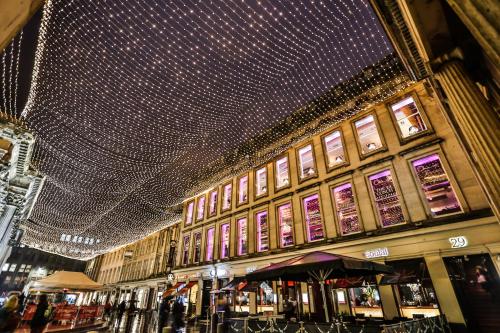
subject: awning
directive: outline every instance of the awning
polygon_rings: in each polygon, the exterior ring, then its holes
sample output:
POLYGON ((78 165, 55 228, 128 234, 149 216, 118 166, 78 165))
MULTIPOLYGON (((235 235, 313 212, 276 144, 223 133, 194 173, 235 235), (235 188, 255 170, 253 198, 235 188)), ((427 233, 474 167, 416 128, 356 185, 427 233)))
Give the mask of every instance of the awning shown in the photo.
POLYGON ((238 291, 242 291, 247 292, 251 291, 253 292, 257 290, 260 286, 260 282, 254 281, 249 281, 251 282, 246 281, 245 282, 238 286, 238 291))
POLYGON ((183 282, 177 282, 176 284, 165 291, 163 292, 162 297, 164 298, 171 295, 175 293, 180 286, 184 284, 183 282))
POLYGON ((197 281, 190 281, 180 290, 178 294, 181 295, 182 295, 188 292, 192 287, 198 283, 197 281))
POLYGON ((230 291, 239 290, 238 287, 241 283, 245 283, 246 282, 246 278, 244 277, 234 277, 231 281, 227 283, 224 287, 219 290, 222 291, 230 291))
POLYGON ((66 289, 75 291, 99 290, 104 286, 92 280, 82 272, 62 271, 57 271, 45 278, 35 281, 31 289, 40 291, 43 290, 59 290, 66 289))
POLYGON ((425 262, 421 257, 416 259, 402 260, 390 262, 389 264, 394 268, 394 273, 383 276, 379 284, 383 285, 398 284, 421 283, 427 282, 431 280, 425 262))

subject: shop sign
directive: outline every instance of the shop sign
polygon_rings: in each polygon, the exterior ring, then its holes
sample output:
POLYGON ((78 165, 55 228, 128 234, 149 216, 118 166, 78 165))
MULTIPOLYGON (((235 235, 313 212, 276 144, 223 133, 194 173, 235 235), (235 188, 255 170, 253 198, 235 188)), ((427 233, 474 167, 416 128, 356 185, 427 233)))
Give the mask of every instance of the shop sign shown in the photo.
POLYGON ((167 275, 167 280, 169 281, 173 281, 175 278, 174 274, 170 273, 167 275))
POLYGON ((255 266, 251 266, 246 268, 246 273, 250 273, 256 270, 256 267, 255 266))
POLYGON ((454 237, 450 237, 449 240, 449 241, 451 245, 451 248, 463 248, 467 246, 468 245, 468 241, 466 237, 464 236, 458 236, 454 237))
POLYGON ((364 252, 364 254, 365 258, 370 259, 374 258, 385 257, 389 256, 389 253, 388 248, 384 247, 385 248, 380 248, 368 250, 364 252))

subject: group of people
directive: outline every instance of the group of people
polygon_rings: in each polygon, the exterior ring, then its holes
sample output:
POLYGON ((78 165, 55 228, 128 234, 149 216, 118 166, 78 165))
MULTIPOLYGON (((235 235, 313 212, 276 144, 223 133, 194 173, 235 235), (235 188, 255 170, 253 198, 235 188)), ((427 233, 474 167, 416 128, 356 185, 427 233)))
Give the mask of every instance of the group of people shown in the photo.
POLYGON ((162 333, 164 327, 172 326, 173 332, 178 332, 185 326, 184 317, 185 308, 180 298, 176 299, 172 296, 168 296, 163 298, 160 304, 158 312, 158 332, 162 333))
MULTIPOLYGON (((0 333, 9 333, 15 331, 22 319, 21 314, 24 308, 24 295, 11 294, 0 310, 0 333)), ((42 333, 46 326, 50 322, 53 310, 47 299, 47 295, 41 294, 35 312, 30 322, 31 333, 42 333)))

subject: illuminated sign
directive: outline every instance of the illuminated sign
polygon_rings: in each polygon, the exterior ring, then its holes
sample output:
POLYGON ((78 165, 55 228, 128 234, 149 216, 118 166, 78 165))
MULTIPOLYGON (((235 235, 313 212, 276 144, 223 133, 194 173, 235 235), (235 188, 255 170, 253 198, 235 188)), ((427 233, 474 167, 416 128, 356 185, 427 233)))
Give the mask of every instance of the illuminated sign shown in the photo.
POLYGON ((451 245, 451 248, 463 248, 467 246, 468 245, 468 241, 466 237, 464 236, 458 236, 454 237, 450 237, 449 240, 449 241, 451 245))
POLYGON ((368 250, 364 252, 364 254, 365 258, 369 259, 374 258, 385 257, 389 256, 389 253, 388 248, 384 247, 385 248, 380 248, 368 250))

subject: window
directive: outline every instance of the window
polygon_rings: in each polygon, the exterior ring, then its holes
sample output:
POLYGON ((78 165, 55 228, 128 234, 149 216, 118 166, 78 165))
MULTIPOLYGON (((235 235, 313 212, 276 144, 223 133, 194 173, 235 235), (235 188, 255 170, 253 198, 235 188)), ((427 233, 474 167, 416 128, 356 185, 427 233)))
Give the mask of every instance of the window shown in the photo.
POLYGON ((29 273, 31 271, 32 265, 27 265, 25 271, 25 273, 29 273))
POLYGON ((370 176, 369 175, 369 180, 374 198, 377 211, 381 225, 384 227, 400 224, 405 222, 405 220, 400 202, 390 170, 385 170, 370 176))
POLYGON ((403 139, 408 138, 422 132, 426 131, 427 127, 421 114, 413 97, 408 97, 396 103, 391 105, 391 110, 393 114, 399 129, 400 134, 403 139))
POLYGON ((189 225, 192 224, 193 220, 194 202, 195 201, 190 201, 187 205, 186 210, 185 221, 185 225, 189 225))
POLYGON ((229 184, 224 185, 223 189, 222 202, 222 211, 226 211, 230 209, 231 207, 231 201, 232 189, 232 185, 231 183, 227 183, 229 184))
POLYGON ((313 148, 312 144, 309 144, 297 150, 298 151, 299 173, 300 179, 306 179, 312 177, 316 175, 316 171, 315 164, 313 148))
POLYGON ((9 272, 15 272, 16 268, 17 268, 17 264, 11 264, 9 270, 9 272))
POLYGON ((199 221, 203 220, 204 216, 205 202, 206 199, 204 194, 203 196, 199 197, 197 203, 197 209, 196 220, 199 221))
POLYGON ((201 234, 202 233, 198 232, 193 235, 194 240, 194 246, 193 261, 194 263, 198 263, 200 262, 201 254, 201 241, 202 239, 201 234))
POLYGON ((241 218, 237 220, 238 232, 238 255, 246 255, 248 250, 247 249, 247 241, 248 237, 247 226, 247 218, 241 218))
POLYGON ((437 217, 452 214, 460 213, 462 210, 461 206, 448 176, 445 171, 441 162, 438 154, 433 154, 413 161, 412 164, 425 199, 433 217, 437 217))
POLYGON ((11 280, 11 276, 6 276, 3 283, 6 285, 7 285, 9 284, 11 280))
POLYGON ((209 210, 208 214, 209 216, 213 216, 216 214, 217 210, 217 201, 218 193, 217 189, 213 190, 209 193, 209 210))
POLYGON ((276 188, 279 189, 286 187, 290 185, 289 180, 289 171, 288 160, 288 156, 284 156, 276 161, 275 163, 276 183, 276 188))
POLYGON ((269 248, 269 238, 268 215, 267 211, 263 211, 256 214, 257 234, 257 251, 260 252, 267 251, 269 248))
POLYGON ((248 175, 245 175, 238 178, 238 204, 243 204, 248 202, 248 175))
POLYGON ((61 234, 60 241, 65 241, 66 239, 66 234, 61 234))
POLYGON ((340 229, 342 235, 345 235, 355 233, 363 231, 362 230, 360 223, 355 200, 352 185, 351 183, 345 183, 345 184, 335 187, 332 190, 336 213, 340 229))
POLYGON ((323 147, 325 152, 326 158, 327 169, 329 170, 333 169, 338 166, 345 164, 347 161, 343 145, 342 135, 340 131, 336 130, 327 135, 323 137, 323 147))
POLYGON ((212 227, 207 230, 206 250, 206 261, 211 261, 213 260, 214 244, 215 228, 212 227))
POLYGON ((267 167, 263 167, 261 168, 256 170, 255 175, 255 195, 257 198, 263 196, 267 195, 267 167))
POLYGON ((280 245, 282 248, 290 246, 294 244, 293 227, 293 218, 292 207, 291 203, 281 204, 277 209, 279 225, 280 245))
POLYGON ((25 271, 26 265, 27 264, 22 264, 19 269, 18 271, 19 273, 23 273, 25 271))
POLYGON ((66 242, 70 242, 71 240, 71 235, 66 235, 66 242))
POLYGON ((182 265, 187 265, 189 262, 189 251, 190 235, 185 235, 183 238, 183 250, 182 265))
POLYGON ((316 194, 303 198, 303 208, 305 217, 305 221, 307 237, 308 241, 312 242, 324 239, 324 233, 321 215, 319 194, 316 194))
POLYGON ((2 270, 3 272, 8 271, 10 263, 9 265, 9 263, 5 263, 2 268, 2 270))
POLYGON ((224 223, 226 224, 221 225, 221 253, 220 257, 221 259, 228 258, 229 256, 230 236, 230 224, 228 223, 224 223))
POLYGON ((362 155, 366 155, 383 148, 383 144, 376 122, 374 115, 370 115, 355 122, 356 134, 357 132, 358 140, 362 155))

